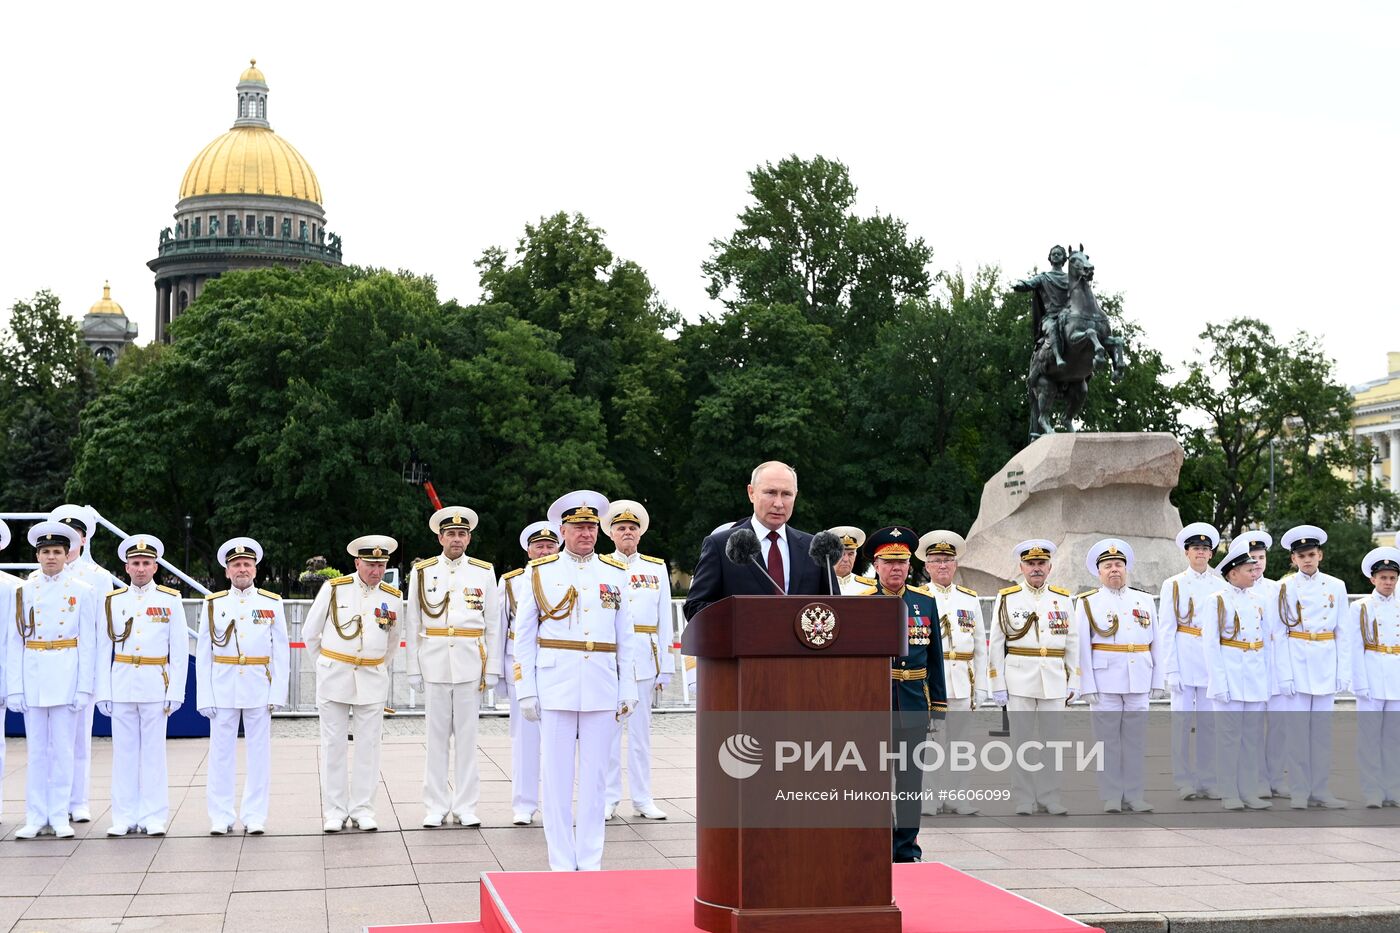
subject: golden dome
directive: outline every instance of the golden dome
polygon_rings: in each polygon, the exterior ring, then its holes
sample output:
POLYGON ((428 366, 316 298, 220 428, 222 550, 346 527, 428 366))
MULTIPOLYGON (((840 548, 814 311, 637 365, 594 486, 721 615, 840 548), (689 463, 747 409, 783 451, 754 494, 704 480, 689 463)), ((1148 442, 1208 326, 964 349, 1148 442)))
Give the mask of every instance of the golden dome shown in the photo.
POLYGON ((303 157, 289 144, 270 129, 254 126, 236 126, 207 145, 192 161, 184 176, 180 190, 180 198, 209 195, 254 194, 280 196, 322 204, 322 195, 316 175, 303 157))
POLYGON ((110 282, 104 282, 103 297, 91 306, 88 313, 96 315, 107 315, 124 316, 124 311, 121 305, 111 299, 110 282))
POLYGON ((256 67, 256 58, 250 58, 250 65, 240 76, 239 83, 249 82, 266 83, 263 73, 256 67))

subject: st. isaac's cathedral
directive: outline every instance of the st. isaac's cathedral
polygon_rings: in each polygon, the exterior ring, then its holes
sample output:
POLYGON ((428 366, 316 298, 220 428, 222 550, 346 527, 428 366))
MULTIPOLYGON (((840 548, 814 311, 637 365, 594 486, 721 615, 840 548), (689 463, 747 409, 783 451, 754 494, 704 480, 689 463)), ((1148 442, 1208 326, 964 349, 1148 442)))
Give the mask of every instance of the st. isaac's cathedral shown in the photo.
MULTIPOLYGON (((286 140, 274 132, 269 121, 269 86, 254 59, 240 76, 236 88, 235 119, 231 128, 206 145, 191 161, 182 179, 172 225, 160 231, 158 255, 147 264, 156 276, 155 340, 169 342, 169 326, 199 295, 207 281, 229 270, 316 262, 333 265, 341 264, 341 238, 327 230, 321 187, 309 162, 286 140)), ((109 363, 136 338, 136 325, 128 323, 119 305, 105 291, 103 300, 94 305, 82 324, 83 338, 98 356, 109 363)))

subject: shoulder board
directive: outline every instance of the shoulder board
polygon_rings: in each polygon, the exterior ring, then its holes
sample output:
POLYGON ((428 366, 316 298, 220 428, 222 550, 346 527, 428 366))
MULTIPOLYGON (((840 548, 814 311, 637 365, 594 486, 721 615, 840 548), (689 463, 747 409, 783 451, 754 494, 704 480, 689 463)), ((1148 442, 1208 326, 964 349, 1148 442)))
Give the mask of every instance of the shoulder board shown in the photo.
POLYGON ((396 597, 402 597, 402 592, 397 588, 387 583, 381 582, 379 586, 380 590, 387 592, 396 597))
POLYGON ((907 586, 908 589, 916 593, 927 596, 931 596, 933 595, 927 588, 919 586, 907 586))
POLYGON ((1288 580, 1296 575, 1297 571, 1290 571, 1281 577, 1278 582, 1282 583, 1283 582, 1288 580))
MULTIPOLYGON (((105 594, 108 601, 114 596, 127 592, 129 588, 127 587, 121 587, 121 588, 113 590, 105 594)), ((166 589, 163 587, 157 587, 160 589, 166 589)))
POLYGON ((1073 595, 1069 590, 1059 586, 1048 586, 1049 591, 1062 595, 1072 597, 1073 595))
POLYGON ((1080 593, 1075 596, 1076 599, 1082 599, 1093 595, 1098 592, 1100 588, 1093 588, 1088 590, 1087 590, 1080 593))
POLYGON ((177 589, 161 585, 157 585, 158 591, 179 597, 183 594, 177 589))
POLYGON ((560 555, 558 553, 544 556, 529 561, 527 566, 534 567, 546 564, 558 560, 560 555))
POLYGON ((663 565, 667 564, 666 563, 665 559, 646 555, 639 555, 640 559, 648 562, 663 565))
POLYGON ((999 590, 997 595, 1002 596, 1010 595, 1021 591, 1022 587, 1018 584, 999 590))
POLYGON ((627 564, 609 555, 599 555, 599 559, 604 563, 624 571, 629 569, 627 564))
POLYGON ((955 589, 965 594, 976 597, 978 595, 977 591, 967 587, 959 585, 955 585, 955 589))
POLYGON ((279 594, 263 589, 258 589, 258 593, 269 598, 280 601, 282 598, 279 594))
POLYGON ((436 564, 439 560, 439 556, 435 556, 418 561, 413 565, 415 569, 422 569, 436 564))
POLYGON ((854 579, 858 582, 870 587, 876 586, 877 581, 874 579, 865 577, 855 574, 854 579))
POLYGON ((486 569, 492 571, 494 574, 494 565, 488 562, 472 557, 467 557, 468 563, 474 566, 486 569))
POLYGON ((878 592, 878 588, 872 586, 861 592, 855 595, 863 596, 874 595, 878 592))
POLYGON ((335 586, 347 584, 353 581, 354 577, 353 575, 344 575, 339 577, 333 578, 329 581, 332 586, 335 586))
POLYGON ((206 594, 205 599, 210 601, 228 595, 228 590, 206 594))
POLYGON ((509 580, 524 573, 525 568, 522 567, 505 573, 502 577, 503 580, 509 580))

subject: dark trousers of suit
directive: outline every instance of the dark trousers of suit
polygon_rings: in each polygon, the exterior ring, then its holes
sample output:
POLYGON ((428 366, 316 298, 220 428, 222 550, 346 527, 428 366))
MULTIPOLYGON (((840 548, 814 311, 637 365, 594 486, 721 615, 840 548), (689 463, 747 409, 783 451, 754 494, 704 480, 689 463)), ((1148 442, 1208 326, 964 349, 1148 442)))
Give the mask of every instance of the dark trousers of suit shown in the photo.
POLYGON ((893 747, 898 749, 903 742, 903 753, 900 769, 895 773, 894 788, 897 795, 894 810, 894 825, 892 833, 892 856, 895 863, 921 861, 922 853, 917 841, 920 826, 922 774, 915 761, 916 747, 927 738, 927 727, 912 729, 895 726, 891 731, 893 747))

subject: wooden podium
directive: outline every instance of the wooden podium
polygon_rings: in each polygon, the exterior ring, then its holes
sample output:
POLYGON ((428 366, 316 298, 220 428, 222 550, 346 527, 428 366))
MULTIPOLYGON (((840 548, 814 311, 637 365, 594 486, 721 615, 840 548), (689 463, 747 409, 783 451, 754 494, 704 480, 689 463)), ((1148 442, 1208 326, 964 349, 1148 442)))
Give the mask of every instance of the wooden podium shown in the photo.
MULTIPOLYGON (((889 741, 890 659, 907 653, 903 602, 896 597, 738 596, 715 602, 693 617, 683 634, 683 653, 697 658, 699 734, 704 735, 707 716, 743 717, 746 712, 829 712, 882 713, 883 736, 861 736, 889 741)), ((902 917, 891 896, 891 828, 747 828, 742 818, 718 820, 720 785, 731 780, 721 769, 716 749, 697 747, 697 886, 694 915, 696 927, 717 933, 899 933, 902 917)), ((861 779, 866 789, 889 787, 888 773, 878 771, 861 779)))

